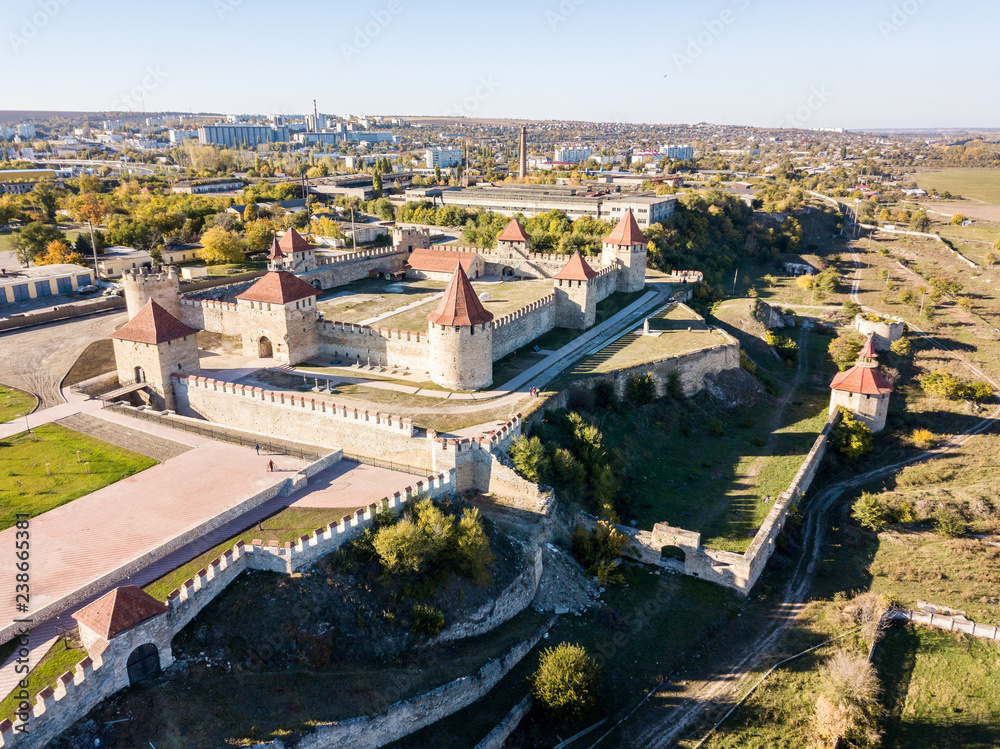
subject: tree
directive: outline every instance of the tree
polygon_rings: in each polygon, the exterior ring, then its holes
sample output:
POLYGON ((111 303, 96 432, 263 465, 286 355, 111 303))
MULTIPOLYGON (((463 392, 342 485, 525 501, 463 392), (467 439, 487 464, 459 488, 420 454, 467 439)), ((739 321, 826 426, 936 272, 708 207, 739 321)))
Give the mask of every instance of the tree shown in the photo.
POLYGON ((858 500, 853 504, 851 514, 855 521, 863 527, 876 532, 882 531, 888 522, 888 508, 878 495, 864 492, 858 500))
POLYGON ((110 212, 110 207, 93 193, 80 194, 82 195, 71 205, 71 214, 78 220, 87 222, 91 238, 91 249, 93 256, 95 270, 97 266, 97 253, 99 248, 93 224, 100 224, 110 212))
POLYGON ((67 242, 62 240, 54 240, 48 244, 45 253, 39 255, 35 257, 35 265, 76 264, 80 264, 85 262, 83 256, 72 250, 67 242))
POLYGON ((22 265, 27 266, 39 255, 43 254, 50 243, 54 241, 65 241, 65 235, 56 227, 38 222, 31 222, 23 227, 20 232, 12 237, 12 246, 18 260, 22 265))
POLYGON ((210 264, 231 263, 242 262, 245 258, 245 243, 235 232, 217 227, 213 227, 205 231, 202 236, 202 243, 203 247, 199 254, 203 260, 210 264))
POLYGON ((626 384, 625 395, 626 399, 636 406, 640 406, 652 404, 656 399, 657 394, 655 382, 651 374, 648 373, 640 377, 634 375, 629 378, 626 384))
POLYGON ((926 233, 930 227, 930 219, 928 215, 925 211, 921 210, 914 214, 910 225, 912 230, 926 233))
POLYGON ((29 200, 36 208, 43 219, 50 224, 55 222, 57 208, 59 197, 56 189, 51 182, 45 180, 36 183, 29 196, 29 200))
POLYGON ((956 400, 962 397, 962 384, 960 380, 950 373, 943 370, 935 370, 925 375, 920 378, 920 385, 922 389, 932 395, 950 400, 956 400))
POLYGON ((912 344, 909 338, 903 337, 893 342, 890 346, 890 351, 894 354, 901 357, 907 357, 911 355, 912 351, 912 344))
POLYGON ((542 652, 537 670, 532 677, 532 694, 544 711, 561 720, 569 720, 578 716, 593 703, 597 669, 596 662, 581 645, 563 642, 542 652))
POLYGON ((544 445, 538 437, 527 438, 523 434, 511 444, 509 454, 514 463, 515 468, 525 479, 537 483, 542 482, 548 471, 549 461, 545 453, 544 445))
POLYGON ((951 224, 960 226, 967 220, 967 216, 962 213, 956 213, 951 216, 950 222, 951 224))
POLYGON ((373 191, 376 197, 382 197, 383 191, 383 185, 381 173, 382 172, 376 171, 373 176, 373 191))
POLYGON ((435 183, 441 183, 441 170, 440 165, 435 165, 434 170, 434 175, 435 183))
POLYGON ((246 244, 246 250, 248 254, 253 254, 267 251, 272 244, 275 233, 273 226, 267 221, 261 220, 256 220, 245 225, 244 237, 246 244))
POLYGON ((249 203, 244 208, 242 216, 242 220, 246 222, 256 221, 259 216, 258 208, 255 203, 249 203))
POLYGON ((856 458, 872 450, 874 446, 873 436, 869 428, 852 414, 841 406, 840 410, 841 418, 832 435, 831 441, 834 449, 849 458, 856 458))
POLYGON ((838 368, 842 371, 853 365, 857 359, 858 354, 864 343, 859 336, 853 333, 836 337, 829 345, 828 352, 832 360, 837 364, 838 368))

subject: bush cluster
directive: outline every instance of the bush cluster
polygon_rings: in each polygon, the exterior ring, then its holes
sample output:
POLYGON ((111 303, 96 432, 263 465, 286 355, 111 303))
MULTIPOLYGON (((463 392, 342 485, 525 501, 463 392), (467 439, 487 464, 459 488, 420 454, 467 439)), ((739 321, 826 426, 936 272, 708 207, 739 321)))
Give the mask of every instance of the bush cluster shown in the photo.
POLYGON ((990 399, 994 395, 992 387, 986 380, 965 381, 944 370, 935 370, 920 378, 920 384, 922 389, 929 394, 949 400, 968 400, 979 403, 990 399))

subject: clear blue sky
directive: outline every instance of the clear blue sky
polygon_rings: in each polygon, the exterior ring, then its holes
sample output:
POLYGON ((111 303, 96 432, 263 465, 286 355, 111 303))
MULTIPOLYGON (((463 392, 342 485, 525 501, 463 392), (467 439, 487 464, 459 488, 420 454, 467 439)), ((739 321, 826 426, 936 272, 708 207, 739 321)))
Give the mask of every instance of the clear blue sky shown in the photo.
POLYGON ((5 0, 0 43, 0 109, 93 110, 127 108, 148 110, 303 113, 318 99, 320 111, 337 114, 456 114, 496 117, 673 123, 707 122, 775 126, 790 120, 811 127, 1000 127, 1000 100, 994 95, 1000 60, 995 48, 1000 4, 983 0, 846 0, 822 3, 803 0, 711 0, 707 2, 564 0, 505 0, 501 2, 402 0, 285 3, 256 0, 5 0))

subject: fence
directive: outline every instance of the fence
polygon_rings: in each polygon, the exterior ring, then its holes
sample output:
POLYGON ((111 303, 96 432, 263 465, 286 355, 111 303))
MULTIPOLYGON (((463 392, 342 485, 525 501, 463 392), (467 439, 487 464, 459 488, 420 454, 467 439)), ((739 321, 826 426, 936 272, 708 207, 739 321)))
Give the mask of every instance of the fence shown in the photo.
MULTIPOLYGON (((311 461, 319 460, 327 452, 318 448, 312 449, 287 443, 277 443, 268 441, 257 436, 245 434, 232 429, 196 424, 186 418, 166 415, 160 412, 119 405, 108 405, 108 409, 136 418, 152 422, 215 440, 246 447, 258 446, 267 452, 285 455, 311 461)), ((422 476, 426 471, 419 471, 422 476)))
POLYGON ((404 473, 425 477, 428 471, 424 468, 382 460, 363 455, 347 452, 343 452, 343 459, 349 460, 371 466, 404 473))

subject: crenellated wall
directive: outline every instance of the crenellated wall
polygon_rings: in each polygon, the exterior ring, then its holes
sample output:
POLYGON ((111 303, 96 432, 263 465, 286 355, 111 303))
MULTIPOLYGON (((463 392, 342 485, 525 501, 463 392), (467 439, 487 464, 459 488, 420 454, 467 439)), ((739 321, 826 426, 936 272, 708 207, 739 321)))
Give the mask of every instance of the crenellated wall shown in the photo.
POLYGON ((322 320, 319 324, 320 351, 323 355, 342 360, 407 369, 419 372, 428 372, 429 343, 426 333, 421 333, 394 329, 378 328, 356 324, 322 320))
POLYGON ((329 289, 368 277, 371 270, 388 270, 396 272, 404 270, 408 253, 404 247, 388 247, 348 253, 329 258, 316 258, 322 264, 316 270, 298 274, 301 279, 321 289, 329 289))
POLYGON ((198 330, 204 330, 238 338, 241 337, 241 327, 237 304, 204 299, 191 299, 183 296, 180 300, 180 320, 187 325, 198 330))
POLYGON ((492 358, 496 361, 553 329, 556 321, 556 298, 554 292, 550 292, 548 295, 508 315, 493 320, 492 358))
POLYGON ((178 414, 202 418, 223 425, 258 433, 268 433, 286 439, 295 440, 307 433, 315 443, 385 460, 430 468, 430 454, 425 440, 415 439, 412 419, 340 405, 323 399, 261 389, 199 377, 175 377, 173 381, 178 414))

